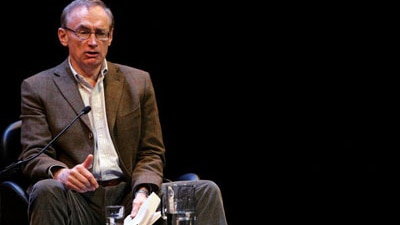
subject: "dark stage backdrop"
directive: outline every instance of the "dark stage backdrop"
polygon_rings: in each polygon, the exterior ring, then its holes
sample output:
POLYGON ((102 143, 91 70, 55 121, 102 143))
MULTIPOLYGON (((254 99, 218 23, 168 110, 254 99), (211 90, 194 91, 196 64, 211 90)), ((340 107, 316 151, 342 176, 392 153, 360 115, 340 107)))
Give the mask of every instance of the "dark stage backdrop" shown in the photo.
MULTIPOLYGON (((396 83, 385 80, 380 83, 376 76, 367 79, 366 74, 381 74, 382 67, 373 58, 388 54, 374 53, 370 43, 377 43, 375 35, 382 34, 382 23, 375 22, 374 10, 360 10, 360 5, 351 6, 296 3, 270 3, 261 7, 250 3, 184 2, 129 1, 107 0, 114 13, 116 21, 114 39, 109 51, 108 60, 150 71, 155 86, 167 152, 166 176, 172 179, 183 172, 196 172, 204 179, 214 180, 222 189, 229 225, 240 224, 244 216, 256 214, 254 205, 266 204, 256 220, 269 220, 270 216, 282 218, 298 218, 293 212, 304 212, 308 222, 318 212, 324 211, 336 195, 331 195, 331 185, 325 185, 324 179, 337 181, 338 186, 343 184, 342 177, 354 178, 360 175, 398 173, 397 157, 386 157, 398 148, 396 133, 385 126, 397 127, 396 112, 396 83), (312 203, 310 208, 304 208, 303 202, 312 203)), ((61 10, 69 1, 41 0, 43 1, 10 2, 0 15, 3 22, 1 37, 3 47, 1 64, 2 72, 0 94, 2 105, 0 112, 0 129, 18 118, 20 106, 20 82, 26 77, 60 63, 67 55, 66 50, 58 43, 57 32, 61 10)))
MULTIPOLYGON (((228 221, 231 225, 236 224, 244 205, 236 203, 236 191, 239 187, 237 180, 244 178, 238 175, 239 168, 244 164, 238 160, 235 153, 239 146, 252 141, 243 137, 239 127, 244 125, 236 110, 245 107, 238 84, 245 81, 237 81, 245 75, 237 70, 241 62, 235 56, 241 45, 238 36, 245 32, 237 27, 241 20, 241 14, 231 13, 223 5, 217 6, 200 2, 191 4, 163 3, 148 1, 106 1, 114 12, 116 21, 114 39, 109 51, 108 60, 150 71, 156 90, 167 153, 166 177, 173 179, 183 172, 194 172, 199 174, 201 178, 215 181, 221 188, 225 202, 228 221)), ((20 111, 20 84, 23 79, 40 71, 56 65, 65 59, 67 52, 58 41, 57 32, 61 10, 69 1, 44 0, 40 1, 16 2, 11 8, 13 17, 1 15, 3 23, 2 32, 3 47, 2 52, 2 85, 0 94, 3 107, 0 114, 0 129, 3 130, 10 123, 18 119, 20 111)))

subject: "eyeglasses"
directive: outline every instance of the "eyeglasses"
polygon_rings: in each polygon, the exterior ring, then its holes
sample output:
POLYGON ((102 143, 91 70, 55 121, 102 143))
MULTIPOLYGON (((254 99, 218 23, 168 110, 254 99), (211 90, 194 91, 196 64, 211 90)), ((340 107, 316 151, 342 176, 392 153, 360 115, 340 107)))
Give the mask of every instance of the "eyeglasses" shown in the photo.
POLYGON ((109 38, 109 32, 105 32, 100 30, 101 31, 97 31, 93 32, 88 29, 84 29, 78 28, 80 29, 74 30, 73 29, 66 27, 62 27, 65 29, 72 32, 81 40, 85 40, 89 39, 92 33, 94 33, 97 40, 102 41, 107 41, 109 38))

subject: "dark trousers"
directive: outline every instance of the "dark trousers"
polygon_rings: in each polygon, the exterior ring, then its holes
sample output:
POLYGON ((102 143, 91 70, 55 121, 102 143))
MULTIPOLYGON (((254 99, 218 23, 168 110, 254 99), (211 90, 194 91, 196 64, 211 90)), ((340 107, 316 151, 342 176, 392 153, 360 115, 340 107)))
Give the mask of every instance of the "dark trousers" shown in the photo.
MULTIPOLYGON (((80 193, 67 189, 58 181, 51 179, 47 179, 38 182, 34 185, 30 193, 28 213, 31 225, 83 225, 101 225, 105 224, 105 206, 110 205, 116 205, 120 204, 125 206, 125 217, 130 214, 132 207, 132 195, 130 186, 127 182, 122 182, 114 186, 103 187, 101 186, 96 190, 92 192, 80 193)), ((207 180, 201 180, 199 181, 177 181, 179 182, 194 183, 196 186, 196 225, 227 225, 221 192, 219 188, 214 182, 207 180)), ((155 223, 160 225, 166 223, 161 219, 155 223)), ((160 191, 159 195, 163 195, 160 191)))

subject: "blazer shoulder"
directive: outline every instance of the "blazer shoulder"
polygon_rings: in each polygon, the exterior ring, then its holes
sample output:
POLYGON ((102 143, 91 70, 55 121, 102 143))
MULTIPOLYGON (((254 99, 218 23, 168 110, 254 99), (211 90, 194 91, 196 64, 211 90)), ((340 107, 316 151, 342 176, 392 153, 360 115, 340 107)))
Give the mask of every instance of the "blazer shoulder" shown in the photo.
POLYGON ((130 66, 122 64, 110 62, 106 62, 108 63, 108 66, 109 72, 114 73, 122 73, 127 75, 144 76, 150 76, 149 73, 150 72, 145 71, 145 70, 130 66))

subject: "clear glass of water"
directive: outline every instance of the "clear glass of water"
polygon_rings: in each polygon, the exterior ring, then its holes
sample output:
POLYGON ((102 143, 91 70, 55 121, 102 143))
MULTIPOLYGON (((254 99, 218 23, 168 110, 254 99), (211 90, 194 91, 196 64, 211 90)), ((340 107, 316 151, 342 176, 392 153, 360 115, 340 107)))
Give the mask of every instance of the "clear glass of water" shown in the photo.
POLYGON ((196 218, 195 211, 195 187, 193 184, 181 183, 170 183, 164 184, 163 188, 162 207, 161 211, 162 213, 163 219, 167 221, 167 225, 195 225, 196 218))
POLYGON ((106 225, 123 225, 124 221, 124 206, 120 205, 109 205, 111 206, 106 206, 105 216, 106 218, 106 225))

